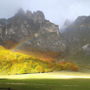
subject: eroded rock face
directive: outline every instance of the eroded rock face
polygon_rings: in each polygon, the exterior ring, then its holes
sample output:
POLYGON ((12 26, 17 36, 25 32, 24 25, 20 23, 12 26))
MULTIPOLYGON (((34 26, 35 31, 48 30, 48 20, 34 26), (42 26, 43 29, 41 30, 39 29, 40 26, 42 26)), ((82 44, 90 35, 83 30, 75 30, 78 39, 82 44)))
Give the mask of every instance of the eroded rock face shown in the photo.
POLYGON ((62 39, 61 38, 58 26, 55 25, 50 23, 51 22, 46 21, 42 26, 40 29, 41 30, 39 30, 33 34, 33 37, 30 41, 30 39, 25 41, 24 44, 27 44, 29 47, 29 45, 34 47, 32 48, 37 48, 44 51, 49 51, 58 52, 62 51, 62 53, 65 49, 65 46, 62 39), (47 27, 48 22, 49 24, 47 27))
POLYGON ((31 52, 34 56, 36 54, 34 54, 35 52, 38 56, 38 52, 40 57, 40 55, 44 57, 44 56, 47 57, 47 54, 45 53, 48 53, 48 57, 50 56, 51 58, 51 56, 55 57, 59 55, 60 53, 65 51, 65 45, 63 41, 59 31, 59 27, 56 25, 45 19, 45 18, 44 14, 40 11, 35 12, 33 13, 30 11, 25 12, 21 9, 15 14, 16 15, 8 19, 0 19, 0 44, 6 47, 7 48, 12 48, 12 46, 15 50, 17 49, 22 51, 22 50, 31 54, 31 52))
POLYGON ((87 55, 90 55, 90 44, 87 44, 82 47, 83 52, 87 55))
POLYGON ((62 34, 63 35, 65 40, 66 40, 67 44, 67 45, 69 49, 70 54, 74 54, 83 49, 82 48, 82 47, 90 43, 90 16, 79 16, 72 24, 68 26, 62 34))

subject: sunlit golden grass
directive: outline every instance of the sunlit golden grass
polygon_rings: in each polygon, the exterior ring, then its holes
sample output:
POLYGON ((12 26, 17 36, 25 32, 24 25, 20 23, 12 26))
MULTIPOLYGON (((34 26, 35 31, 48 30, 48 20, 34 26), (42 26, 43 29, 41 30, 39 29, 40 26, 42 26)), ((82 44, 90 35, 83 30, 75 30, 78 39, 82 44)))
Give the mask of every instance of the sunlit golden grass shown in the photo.
POLYGON ((4 79, 2 78, 7 79, 90 79, 90 74, 88 73, 74 72, 52 72, 50 73, 42 73, 28 74, 14 75, 0 75, 0 79, 4 79))

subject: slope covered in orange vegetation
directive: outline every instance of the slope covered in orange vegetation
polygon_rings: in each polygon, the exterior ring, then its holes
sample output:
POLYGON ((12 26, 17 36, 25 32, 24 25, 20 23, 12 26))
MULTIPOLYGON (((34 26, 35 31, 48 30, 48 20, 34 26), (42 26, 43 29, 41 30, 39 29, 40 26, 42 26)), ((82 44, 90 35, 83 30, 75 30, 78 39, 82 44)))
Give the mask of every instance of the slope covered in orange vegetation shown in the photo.
POLYGON ((0 46, 0 74, 19 74, 32 73, 47 72, 57 71, 66 70, 78 71, 78 69, 77 65, 69 62, 62 62, 62 61, 57 63, 55 62, 50 62, 41 60, 36 58, 37 57, 31 57, 33 56, 23 54, 19 52, 12 51, 4 48, 5 47, 0 46))

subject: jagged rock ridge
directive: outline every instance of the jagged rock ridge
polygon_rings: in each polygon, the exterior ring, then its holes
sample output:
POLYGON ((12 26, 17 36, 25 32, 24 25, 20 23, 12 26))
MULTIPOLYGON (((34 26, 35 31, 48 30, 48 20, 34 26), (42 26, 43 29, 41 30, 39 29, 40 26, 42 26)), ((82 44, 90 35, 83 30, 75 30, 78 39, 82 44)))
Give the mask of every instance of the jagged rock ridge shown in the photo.
POLYGON ((13 47, 14 49, 23 50, 25 52, 27 52, 33 55, 42 56, 42 58, 49 56, 48 57, 48 58, 53 56, 53 58, 60 55, 61 52, 64 52, 65 48, 65 44, 64 44, 60 34, 58 25, 56 25, 47 20, 46 20, 44 15, 41 11, 33 12, 33 13, 30 11, 25 12, 23 9, 20 9, 14 16, 8 19, 0 19, 0 44, 7 48, 11 48, 13 47))
POLYGON ((74 57, 78 57, 76 56, 80 57, 77 59, 79 62, 80 58, 83 63, 84 62, 88 62, 86 61, 90 62, 89 59, 90 59, 89 55, 90 57, 90 52, 89 48, 90 42, 90 16, 79 16, 73 23, 66 28, 65 29, 63 33, 62 34, 62 35, 66 41, 66 45, 68 50, 68 55, 74 57), (83 60, 84 58, 84 61, 82 61, 83 60))

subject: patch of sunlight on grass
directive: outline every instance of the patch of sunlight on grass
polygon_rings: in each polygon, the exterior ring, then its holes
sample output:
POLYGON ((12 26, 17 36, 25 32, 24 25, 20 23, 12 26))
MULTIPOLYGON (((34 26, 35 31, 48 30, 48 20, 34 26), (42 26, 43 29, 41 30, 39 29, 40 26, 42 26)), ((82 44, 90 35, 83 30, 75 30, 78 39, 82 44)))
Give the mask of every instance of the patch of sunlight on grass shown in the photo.
POLYGON ((86 73, 72 72, 52 72, 50 73, 43 73, 29 74, 15 75, 0 75, 0 79, 4 78, 7 79, 76 79, 74 78, 78 79, 76 78, 80 79, 78 78, 83 79, 90 79, 90 74, 86 73))

